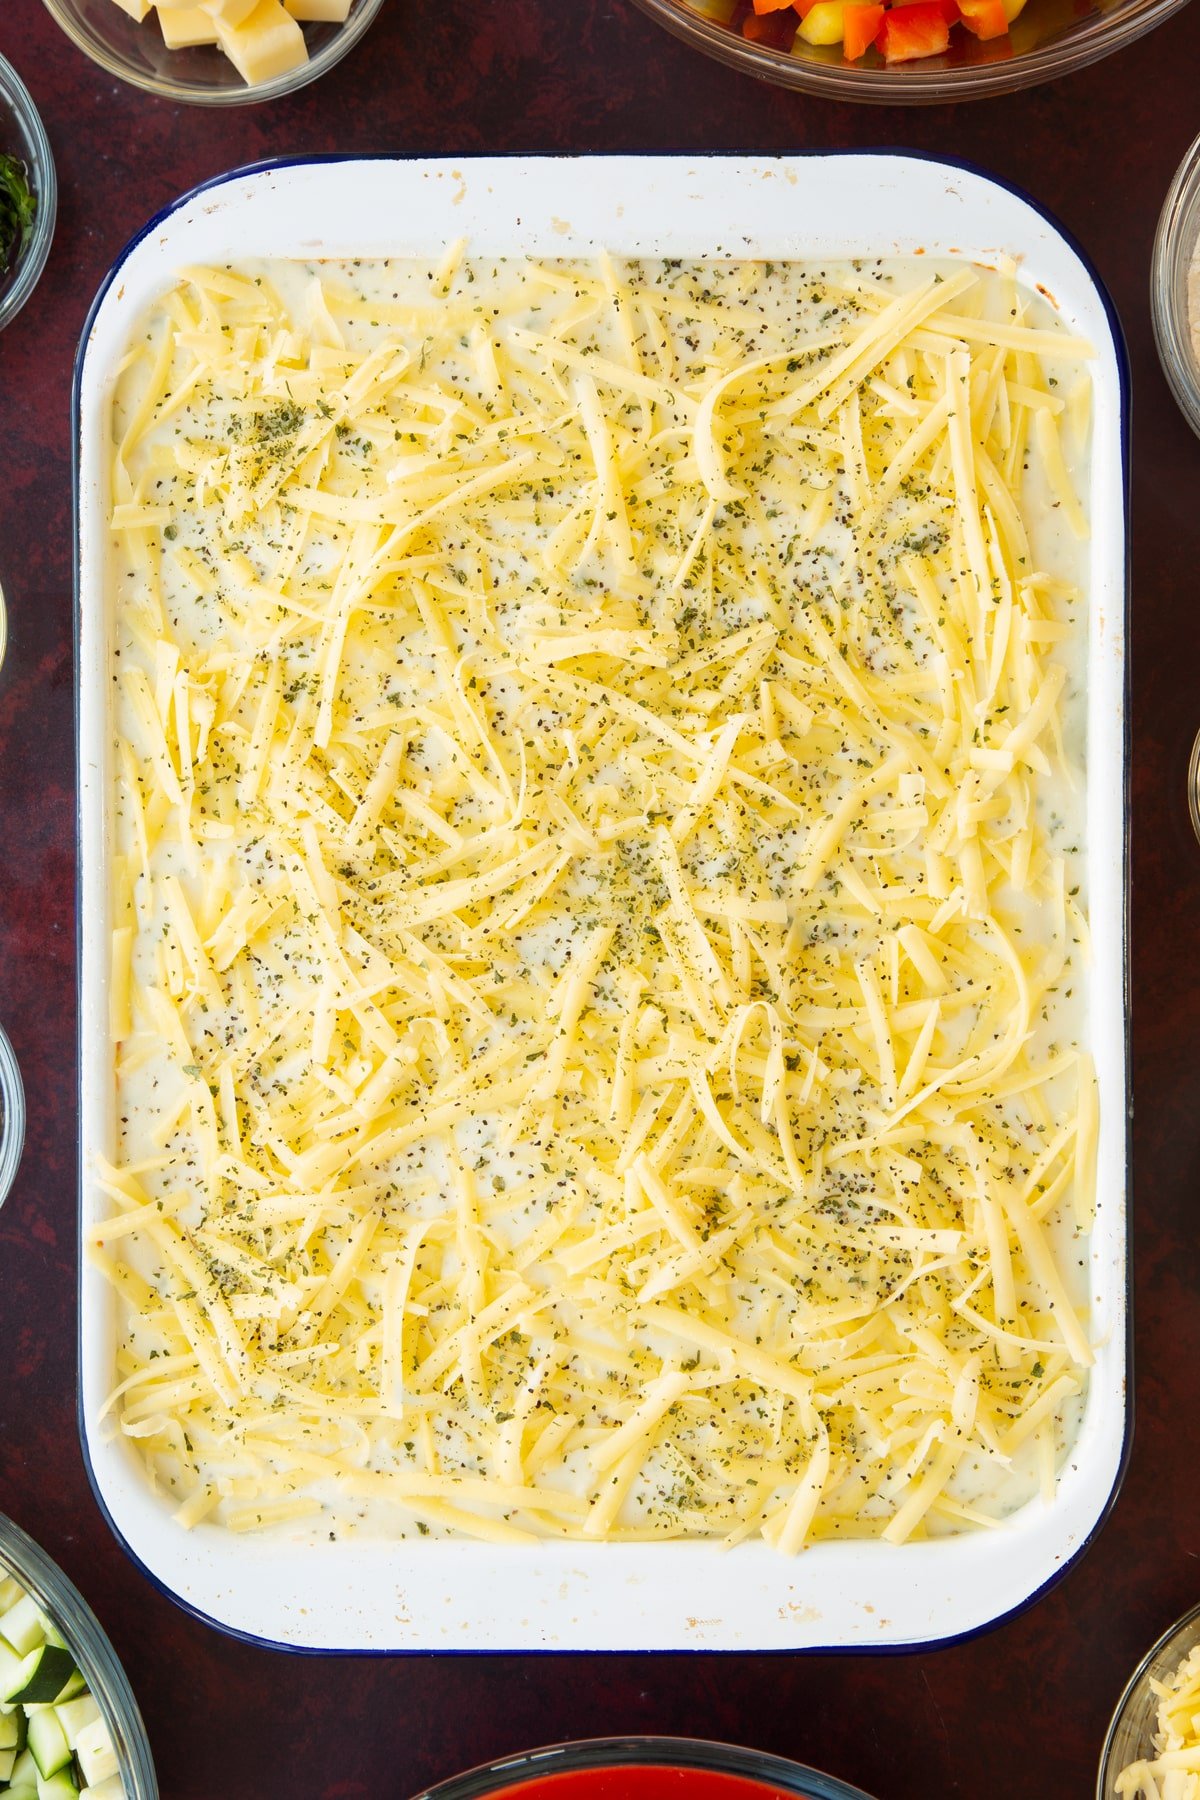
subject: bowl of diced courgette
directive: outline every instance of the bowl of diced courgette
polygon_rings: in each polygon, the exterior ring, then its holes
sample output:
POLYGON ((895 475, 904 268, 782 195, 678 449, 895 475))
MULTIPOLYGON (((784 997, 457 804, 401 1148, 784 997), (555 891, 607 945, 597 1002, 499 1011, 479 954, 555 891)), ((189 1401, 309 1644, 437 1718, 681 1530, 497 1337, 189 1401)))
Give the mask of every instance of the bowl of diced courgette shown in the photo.
POLYGON ((145 1729, 133 1694, 111 1644, 87 1604, 59 1568, 22 1529, 0 1513, 0 1800, 158 1800, 158 1788, 145 1729))

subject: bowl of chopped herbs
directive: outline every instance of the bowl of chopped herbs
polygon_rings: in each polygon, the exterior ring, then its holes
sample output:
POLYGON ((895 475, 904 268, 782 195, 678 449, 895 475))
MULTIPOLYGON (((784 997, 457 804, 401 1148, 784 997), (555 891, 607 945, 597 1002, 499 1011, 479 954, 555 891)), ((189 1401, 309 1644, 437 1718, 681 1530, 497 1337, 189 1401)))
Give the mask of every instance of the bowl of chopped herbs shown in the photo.
POLYGON ((52 154, 43 124, 30 94, 12 66, 0 56, 0 331, 9 323, 30 296, 45 266, 53 236, 56 210, 56 179, 52 154))

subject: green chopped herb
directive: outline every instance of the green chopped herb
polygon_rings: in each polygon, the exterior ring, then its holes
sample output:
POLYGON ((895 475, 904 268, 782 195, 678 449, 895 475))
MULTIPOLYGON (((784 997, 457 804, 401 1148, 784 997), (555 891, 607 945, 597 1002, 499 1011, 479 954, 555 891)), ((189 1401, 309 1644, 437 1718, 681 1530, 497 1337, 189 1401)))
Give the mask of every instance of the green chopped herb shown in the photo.
POLYGON ((26 164, 12 155, 0 153, 0 273, 7 272, 21 252, 31 233, 37 209, 37 200, 29 185, 26 164))

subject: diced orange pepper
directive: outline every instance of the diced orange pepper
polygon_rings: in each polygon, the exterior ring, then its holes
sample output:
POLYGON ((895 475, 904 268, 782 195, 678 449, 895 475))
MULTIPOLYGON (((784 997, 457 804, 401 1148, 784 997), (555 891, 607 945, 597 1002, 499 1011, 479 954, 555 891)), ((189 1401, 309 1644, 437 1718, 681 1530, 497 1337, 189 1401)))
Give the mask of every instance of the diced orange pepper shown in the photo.
POLYGON ((949 25, 939 0, 916 0, 913 4, 898 5, 888 10, 882 23, 878 43, 887 62, 891 63, 943 54, 949 44, 949 25))
POLYGON ((843 56, 850 61, 858 61, 878 37, 884 16, 884 7, 879 4, 861 4, 854 0, 848 0, 843 11, 844 25, 843 56))
POLYGON ((1006 35, 1008 28, 1008 18, 1003 0, 956 0, 963 25, 978 38, 986 40, 1006 35))
POLYGON ((753 0, 753 7, 755 15, 761 15, 783 10, 792 5, 792 0, 753 0))

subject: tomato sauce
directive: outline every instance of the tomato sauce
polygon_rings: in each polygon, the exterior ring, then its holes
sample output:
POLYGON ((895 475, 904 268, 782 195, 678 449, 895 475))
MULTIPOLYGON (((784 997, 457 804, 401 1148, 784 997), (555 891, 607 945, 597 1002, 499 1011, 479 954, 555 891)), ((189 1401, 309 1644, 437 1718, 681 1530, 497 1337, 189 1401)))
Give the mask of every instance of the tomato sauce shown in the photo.
POLYGON ((767 1800, 798 1800, 794 1792, 787 1794, 776 1786, 732 1774, 673 1766, 619 1765, 606 1768, 559 1772, 538 1777, 496 1790, 493 1800, 664 1800, 767 1800))

